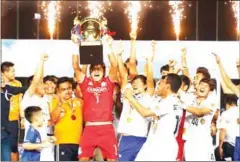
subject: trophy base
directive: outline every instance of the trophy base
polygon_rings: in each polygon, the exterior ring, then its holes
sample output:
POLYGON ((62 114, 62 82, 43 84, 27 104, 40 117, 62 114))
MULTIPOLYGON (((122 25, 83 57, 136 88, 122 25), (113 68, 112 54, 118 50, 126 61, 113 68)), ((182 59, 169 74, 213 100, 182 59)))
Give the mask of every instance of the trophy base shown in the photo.
POLYGON ((100 41, 100 44, 94 44, 96 42, 91 42, 92 44, 86 44, 82 45, 82 43, 79 48, 80 48, 80 64, 103 64, 103 47, 100 41))

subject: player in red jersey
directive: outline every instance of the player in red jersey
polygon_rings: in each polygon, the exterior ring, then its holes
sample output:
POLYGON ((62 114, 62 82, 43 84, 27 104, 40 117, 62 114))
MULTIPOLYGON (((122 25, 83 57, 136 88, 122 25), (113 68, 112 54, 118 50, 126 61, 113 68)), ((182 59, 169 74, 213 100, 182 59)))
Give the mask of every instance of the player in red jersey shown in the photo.
MULTIPOLYGON (((186 118, 186 112, 187 111, 183 110, 181 119, 180 121, 178 130, 176 134, 176 139, 178 143, 178 150, 177 161, 184 161, 184 147, 185 139, 183 137, 185 133, 184 127, 187 119, 186 118)), ((186 75, 180 75, 181 81, 182 81, 182 85, 179 91, 178 90, 178 95, 181 101, 182 102, 184 103, 191 99, 189 99, 188 89, 189 91, 191 81, 190 80, 186 75)))
MULTIPOLYGON (((79 67, 78 62, 78 55, 73 55, 73 66, 75 74, 83 95, 84 104, 83 111, 83 116, 85 123, 85 127, 82 136, 80 140, 79 153, 79 161, 89 161, 93 156, 94 148, 98 147, 101 149, 103 157, 109 161, 117 161, 117 141, 112 123, 113 119, 112 111, 113 107, 113 102, 114 82, 117 76, 117 62, 112 49, 112 39, 109 35, 105 40, 106 45, 109 50, 108 56, 110 63, 110 68, 108 77, 105 75, 106 71, 106 68, 104 64, 90 65, 90 77, 86 77, 79 67)), ((123 52, 123 49, 118 48, 117 52, 123 52)))

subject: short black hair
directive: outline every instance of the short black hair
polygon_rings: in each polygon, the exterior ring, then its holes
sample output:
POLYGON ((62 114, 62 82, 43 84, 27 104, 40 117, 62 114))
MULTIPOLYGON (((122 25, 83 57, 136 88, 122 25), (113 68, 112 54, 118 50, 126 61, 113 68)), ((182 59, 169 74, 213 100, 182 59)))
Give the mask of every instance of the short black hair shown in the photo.
POLYGON ((106 66, 103 62, 103 64, 91 64, 89 69, 90 75, 92 72, 94 67, 98 65, 101 65, 104 71, 104 75, 105 77, 106 70, 106 66))
POLYGON ((204 78, 200 80, 199 84, 203 82, 203 83, 207 83, 209 86, 211 91, 211 84, 212 84, 210 79, 208 78, 204 78))
POLYGON ((7 61, 3 62, 2 61, 1 68, 1 73, 3 73, 9 70, 9 68, 14 66, 15 65, 11 62, 7 61))
POLYGON ((131 83, 133 83, 135 80, 140 79, 145 86, 147 83, 147 77, 143 75, 137 75, 132 79, 131 83))
POLYGON ((57 83, 58 78, 56 76, 52 75, 48 75, 43 78, 43 82, 46 83, 48 81, 50 81, 54 83, 54 84, 58 84, 57 83))
POLYGON ((169 71, 169 65, 167 64, 165 65, 160 68, 160 72, 162 73, 164 71, 169 71))
MULTIPOLYGON (((127 58, 124 64, 126 67, 126 63, 129 63, 130 62, 130 58, 127 58)), ((135 61, 136 67, 138 65, 138 61, 136 59, 135 61)))
POLYGON ((73 82, 72 84, 72 88, 75 90, 77 88, 78 84, 78 82, 73 82))
POLYGON ((171 73, 167 75, 166 79, 166 83, 169 84, 170 84, 171 90, 173 93, 177 93, 180 88, 182 84, 182 82, 180 76, 176 74, 171 73))
POLYGON ((188 87, 186 91, 188 91, 188 90, 190 87, 191 82, 189 78, 190 77, 188 77, 185 75, 180 75, 180 76, 182 83, 188 87))
POLYGON ((209 79, 211 78, 211 76, 207 68, 203 67, 198 67, 196 73, 199 73, 203 75, 205 79, 206 78, 209 79))
POLYGON ((63 77, 59 78, 57 82, 56 87, 59 88, 60 84, 67 82, 69 82, 72 86, 72 80, 70 78, 66 77, 63 77))
POLYGON ((42 110, 40 107, 36 106, 31 106, 27 107, 24 111, 24 115, 26 119, 29 123, 32 123, 32 116, 35 115, 33 114, 42 110))
POLYGON ((236 95, 232 94, 227 94, 224 99, 224 101, 225 105, 229 104, 230 105, 237 105, 238 97, 236 95))
POLYGON ((210 80, 210 91, 214 91, 216 88, 216 84, 215 80, 211 79, 210 80))

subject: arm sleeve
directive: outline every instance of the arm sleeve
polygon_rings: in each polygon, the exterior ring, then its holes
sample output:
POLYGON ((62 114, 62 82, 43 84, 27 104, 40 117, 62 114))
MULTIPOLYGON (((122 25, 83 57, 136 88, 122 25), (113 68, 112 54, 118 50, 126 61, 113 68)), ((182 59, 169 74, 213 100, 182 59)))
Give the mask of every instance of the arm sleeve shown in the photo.
POLYGON ((6 92, 12 94, 12 95, 16 95, 21 93, 25 93, 27 89, 27 87, 15 87, 7 85, 5 87, 6 92))
POLYGON ((24 143, 35 143, 35 134, 32 128, 30 126, 29 128, 26 135, 24 139, 24 143))

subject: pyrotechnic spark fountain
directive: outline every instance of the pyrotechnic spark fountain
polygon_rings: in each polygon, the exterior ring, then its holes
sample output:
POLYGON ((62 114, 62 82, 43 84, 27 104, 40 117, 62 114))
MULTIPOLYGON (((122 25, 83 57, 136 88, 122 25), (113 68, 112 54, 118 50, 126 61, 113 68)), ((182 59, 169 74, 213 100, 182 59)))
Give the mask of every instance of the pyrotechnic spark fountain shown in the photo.
POLYGON ((48 20, 48 27, 50 35, 50 39, 52 40, 53 39, 53 35, 55 31, 56 23, 59 19, 60 21, 60 1, 43 1, 41 6, 43 10, 45 18, 48 20), (46 4, 47 2, 47 6, 46 4))
POLYGON ((138 28, 139 17, 139 13, 141 10, 141 5, 140 1, 127 1, 124 3, 128 3, 128 6, 125 12, 128 13, 129 22, 131 23, 131 32, 136 32, 138 28))
POLYGON ((239 23, 239 17, 240 17, 239 13, 239 9, 240 5, 239 1, 230 1, 232 5, 232 10, 233 10, 236 21, 237 27, 236 28, 237 32, 237 36, 240 32, 239 23))
POLYGON ((171 15, 173 20, 174 30, 176 34, 176 40, 179 40, 179 36, 181 31, 181 21, 183 17, 182 13, 184 10, 184 8, 182 6, 183 2, 181 1, 169 1, 169 5, 170 5, 172 9, 170 11, 171 15))
POLYGON ((103 15, 103 11, 104 9, 103 5, 101 1, 88 1, 88 8, 90 12, 90 17, 93 18, 98 18, 102 16, 103 15))

